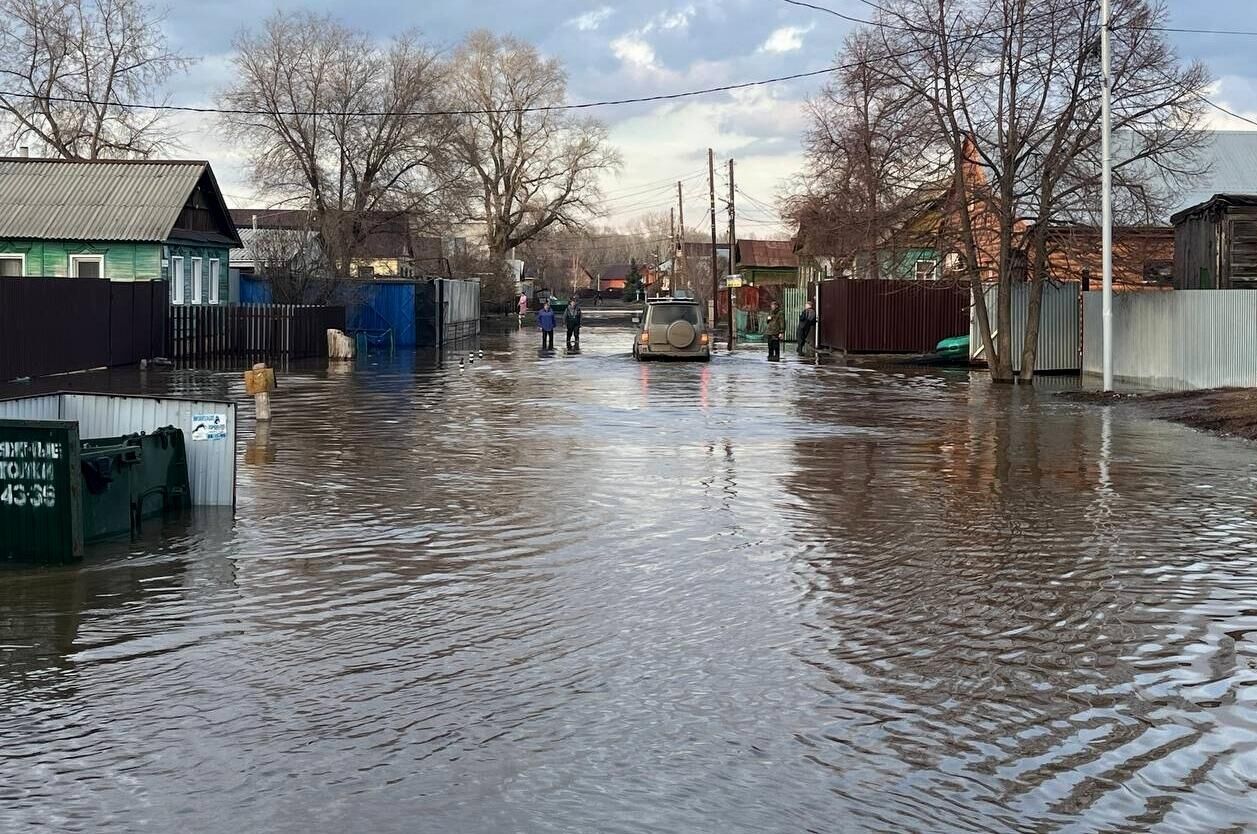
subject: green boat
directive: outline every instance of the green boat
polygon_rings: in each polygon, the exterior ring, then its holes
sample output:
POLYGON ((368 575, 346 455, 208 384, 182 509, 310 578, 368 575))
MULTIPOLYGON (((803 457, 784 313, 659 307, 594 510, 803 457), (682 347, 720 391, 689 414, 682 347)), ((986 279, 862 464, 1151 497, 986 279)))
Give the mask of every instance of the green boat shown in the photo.
POLYGON ((940 359, 951 361, 968 362, 970 357, 970 337, 967 335, 957 336, 944 339, 937 343, 935 350, 940 359))

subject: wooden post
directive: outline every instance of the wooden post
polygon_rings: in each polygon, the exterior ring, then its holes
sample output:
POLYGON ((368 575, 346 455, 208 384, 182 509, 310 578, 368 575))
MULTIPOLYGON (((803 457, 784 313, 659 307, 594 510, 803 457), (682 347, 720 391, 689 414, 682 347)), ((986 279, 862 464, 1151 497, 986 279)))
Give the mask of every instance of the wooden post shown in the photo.
MULTIPOLYGON (((256 420, 259 422, 269 422, 271 418, 271 412, 268 386, 261 385, 254 395, 255 400, 256 420)), ((267 369, 265 362, 253 364, 253 372, 264 371, 267 369)))

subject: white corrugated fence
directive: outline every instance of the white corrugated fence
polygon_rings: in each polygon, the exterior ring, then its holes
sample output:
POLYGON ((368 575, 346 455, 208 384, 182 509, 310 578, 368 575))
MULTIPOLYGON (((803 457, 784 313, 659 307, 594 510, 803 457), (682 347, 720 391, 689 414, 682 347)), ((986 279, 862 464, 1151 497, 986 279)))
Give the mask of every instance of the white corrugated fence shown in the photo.
MULTIPOLYGON (((1257 387, 1257 290, 1187 290, 1152 292, 1119 292, 1113 297, 1114 377, 1155 387, 1178 388, 1204 388, 1228 386, 1257 387)), ((1085 293, 1085 333, 1095 334, 1084 340, 1084 373, 1102 374, 1101 292, 1085 293)))
MULTIPOLYGON (((1046 282, 1043 286, 1038 343, 1035 365, 1036 372, 1077 372, 1081 367, 1080 342, 1079 284, 1067 282, 1046 282)), ((1014 372, 1020 372, 1020 366, 1031 285, 1020 283, 1012 286, 1012 356, 1014 372)), ((970 357, 976 360, 985 360, 976 314, 971 314, 970 357)), ((992 328, 996 327, 995 315, 998 286, 988 285, 984 291, 992 328)))

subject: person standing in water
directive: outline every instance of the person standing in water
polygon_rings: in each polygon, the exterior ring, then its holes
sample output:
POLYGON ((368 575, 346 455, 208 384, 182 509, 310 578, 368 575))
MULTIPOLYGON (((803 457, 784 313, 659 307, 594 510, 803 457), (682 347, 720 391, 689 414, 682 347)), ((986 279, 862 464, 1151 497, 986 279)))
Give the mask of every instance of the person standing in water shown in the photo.
POLYGON ((573 295, 566 308, 564 316, 566 328, 566 341, 568 350, 573 348, 573 339, 578 350, 580 342, 580 332, 582 321, 582 312, 577 299, 573 295))
POLYGON ((764 333, 768 346, 768 361, 779 361, 781 344, 785 329, 784 316, 777 301, 773 301, 765 326, 764 333))
POLYGON ((542 350, 554 350, 554 332, 556 324, 556 317, 554 312, 551 307, 550 302, 547 300, 542 309, 538 312, 537 317, 538 325, 542 333, 542 350))
POLYGON ((809 338, 817 321, 817 315, 812 301, 809 300, 800 314, 798 326, 798 354, 801 356, 805 354, 805 349, 809 341, 809 338))

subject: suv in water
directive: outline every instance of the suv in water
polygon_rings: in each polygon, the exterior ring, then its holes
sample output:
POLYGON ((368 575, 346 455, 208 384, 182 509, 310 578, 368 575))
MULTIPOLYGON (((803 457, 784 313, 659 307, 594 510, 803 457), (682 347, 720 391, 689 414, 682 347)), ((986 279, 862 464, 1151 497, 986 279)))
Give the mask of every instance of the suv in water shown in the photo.
POLYGON ((710 338, 704 325, 702 306, 694 299, 670 298, 658 298, 649 300, 633 345, 633 356, 640 361, 652 358, 680 358, 706 361, 710 360, 710 338))

